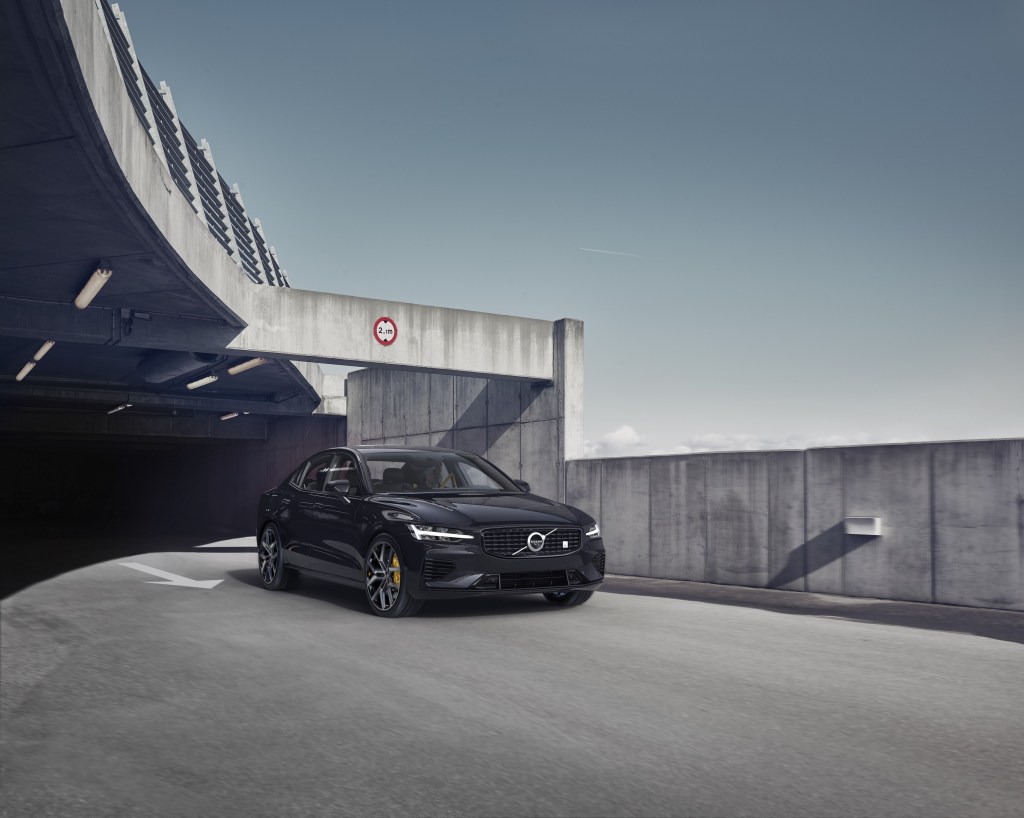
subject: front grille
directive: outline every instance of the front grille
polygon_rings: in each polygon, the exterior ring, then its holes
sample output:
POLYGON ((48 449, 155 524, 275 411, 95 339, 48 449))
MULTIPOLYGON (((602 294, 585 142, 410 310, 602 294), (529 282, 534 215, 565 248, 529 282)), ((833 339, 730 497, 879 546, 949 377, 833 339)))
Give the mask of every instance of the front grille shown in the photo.
POLYGON ((563 587, 569 584, 567 573, 563 571, 538 572, 504 573, 499 575, 499 588, 503 590, 510 589, 537 588, 563 587))
MULTIPOLYGON (((543 527, 516 527, 487 529, 483 533, 483 548, 485 552, 497 557, 528 557, 551 556, 570 554, 580 549, 582 541, 582 532, 581 528, 567 527, 553 528, 543 527), (528 539, 533 532, 545 536, 542 548, 538 551, 531 550, 528 546, 528 539)), ((535 545, 538 538, 534 537, 535 545)))
POLYGON ((451 561, 429 557, 424 560, 423 577, 426 581, 434 581, 442 578, 455 570, 455 563, 451 561))
POLYGON ((594 563, 596 567, 603 577, 605 573, 605 568, 606 554, 602 552, 597 558, 594 563))

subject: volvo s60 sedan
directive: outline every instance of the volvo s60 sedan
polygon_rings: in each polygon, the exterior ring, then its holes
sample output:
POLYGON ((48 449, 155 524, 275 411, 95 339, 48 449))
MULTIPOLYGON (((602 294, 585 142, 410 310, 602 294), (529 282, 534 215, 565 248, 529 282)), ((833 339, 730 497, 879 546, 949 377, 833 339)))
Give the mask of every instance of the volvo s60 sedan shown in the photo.
POLYGON ((425 600, 541 592, 553 605, 572 606, 586 602, 604 579, 605 551, 597 521, 578 509, 532 494, 527 482, 514 480, 479 455, 445 448, 336 447, 311 456, 279 485, 260 496, 257 521, 259 570, 263 586, 270 590, 285 590, 299 572, 314 574, 364 589, 372 613, 383 617, 414 615, 425 600))

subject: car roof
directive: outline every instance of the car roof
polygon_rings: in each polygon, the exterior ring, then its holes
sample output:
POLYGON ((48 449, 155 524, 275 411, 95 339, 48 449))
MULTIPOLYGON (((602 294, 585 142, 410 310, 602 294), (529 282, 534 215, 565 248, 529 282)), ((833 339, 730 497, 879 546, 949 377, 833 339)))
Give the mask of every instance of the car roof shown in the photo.
POLYGON ((440 452, 460 454, 470 454, 462 450, 440 447, 424 447, 392 445, 379 444, 366 446, 362 445, 330 447, 328 450, 334 450, 347 449, 356 451, 360 453, 381 452, 440 452))

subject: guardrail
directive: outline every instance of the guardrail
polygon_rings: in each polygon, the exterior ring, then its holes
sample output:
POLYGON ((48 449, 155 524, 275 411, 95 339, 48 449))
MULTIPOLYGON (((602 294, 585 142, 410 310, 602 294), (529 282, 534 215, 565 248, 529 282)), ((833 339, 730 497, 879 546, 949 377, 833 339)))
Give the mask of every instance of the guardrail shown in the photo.
POLYGON ((238 184, 230 186, 217 171, 209 143, 204 139, 196 140, 178 118, 170 89, 164 81, 156 86, 137 58, 125 17, 118 5, 98 0, 103 10, 112 47, 135 112, 147 132, 159 158, 168 170, 175 184, 197 215, 247 278, 256 283, 290 288, 287 273, 281 266, 275 250, 267 241, 259 219, 250 218, 244 206, 238 184))

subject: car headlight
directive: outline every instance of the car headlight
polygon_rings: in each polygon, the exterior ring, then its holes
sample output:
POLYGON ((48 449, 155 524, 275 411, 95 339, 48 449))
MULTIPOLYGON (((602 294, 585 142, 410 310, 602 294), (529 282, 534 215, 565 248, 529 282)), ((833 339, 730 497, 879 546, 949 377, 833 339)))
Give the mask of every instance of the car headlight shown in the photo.
POLYGON ((601 536, 599 525, 595 522, 585 533, 585 537, 588 539, 592 539, 597 538, 601 536))
POLYGON ((457 529, 435 526, 421 525, 410 523, 408 527, 414 538, 420 541, 454 543, 474 539, 475 535, 466 533, 457 529))

